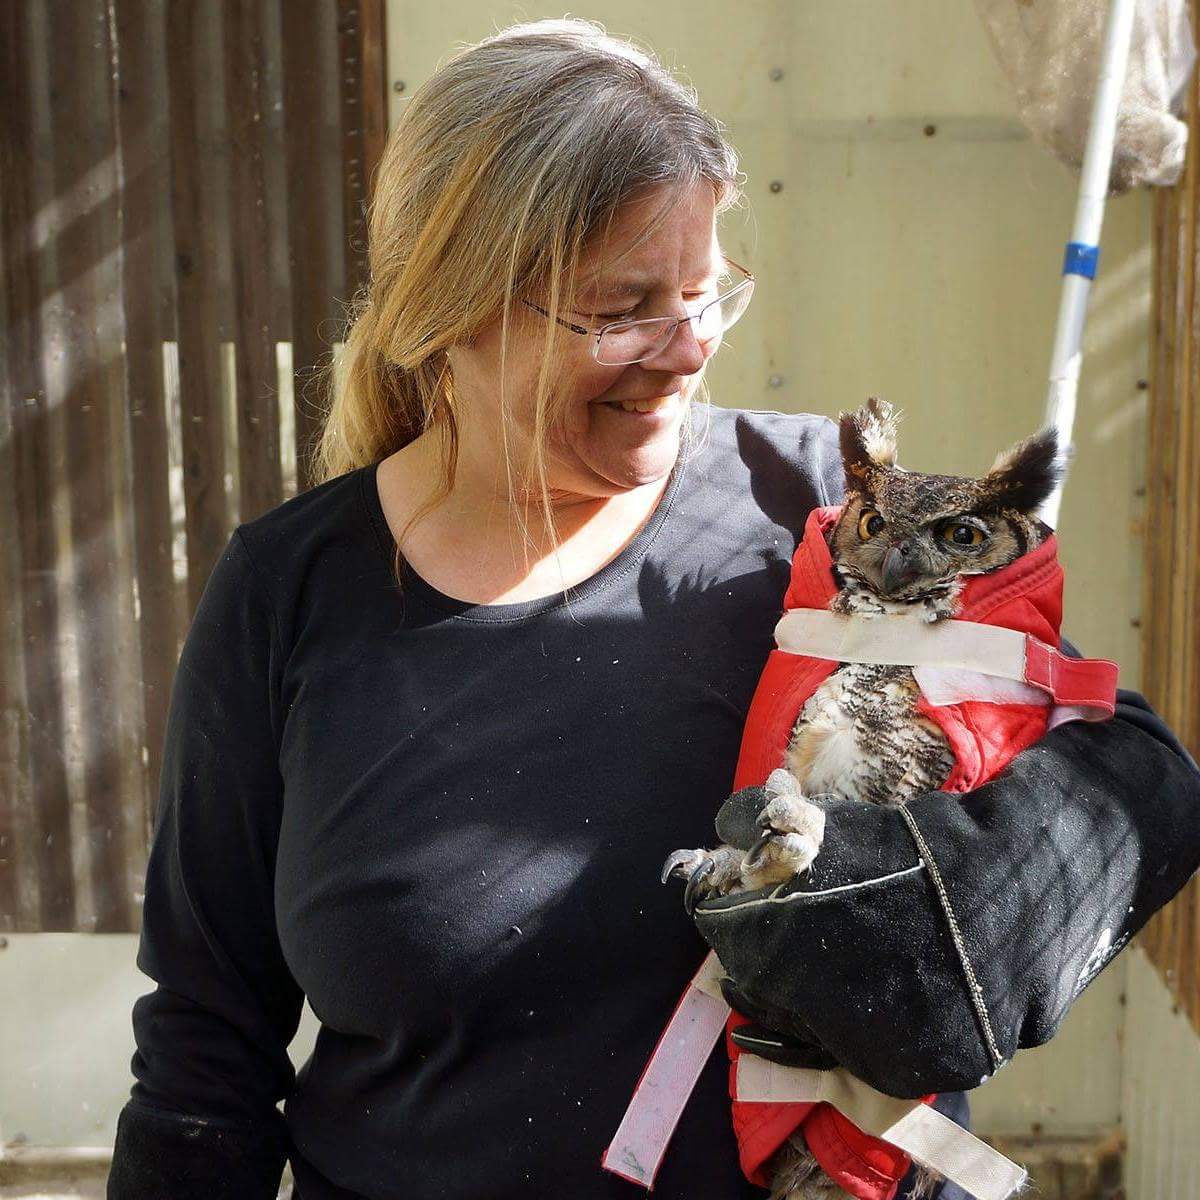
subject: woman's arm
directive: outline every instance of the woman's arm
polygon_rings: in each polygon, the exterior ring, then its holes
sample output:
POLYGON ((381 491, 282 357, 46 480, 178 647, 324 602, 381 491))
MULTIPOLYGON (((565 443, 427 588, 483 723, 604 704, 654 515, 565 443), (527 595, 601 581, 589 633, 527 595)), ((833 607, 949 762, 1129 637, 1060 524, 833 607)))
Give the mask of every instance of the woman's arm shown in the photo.
MULTIPOLYGON (((728 897, 703 903, 695 911, 697 925, 760 1022, 790 1027, 876 1089, 904 1098, 977 1086, 1022 1048, 1047 1042, 1078 994, 1151 915, 1171 899, 1200 865, 1200 770, 1178 741, 1139 694, 1121 690, 1112 720, 1062 724, 1013 760, 1000 776, 966 796, 930 792, 901 810, 847 804, 829 808, 823 849, 810 873, 774 900, 728 897)), ((728 840, 760 802, 757 788, 732 796, 719 819, 719 834, 728 840)))
POLYGON ((288 1145, 285 1123, 275 1104, 294 1087, 295 1074, 286 1049, 297 1028, 304 996, 284 962, 276 931, 272 890, 283 797, 277 757, 281 722, 277 685, 282 663, 273 614, 239 531, 234 532, 207 583, 177 666, 169 711, 158 808, 148 866, 137 964, 159 987, 135 1002, 132 1019, 136 1041, 131 1098, 119 1116, 108 1200, 275 1199, 288 1145))

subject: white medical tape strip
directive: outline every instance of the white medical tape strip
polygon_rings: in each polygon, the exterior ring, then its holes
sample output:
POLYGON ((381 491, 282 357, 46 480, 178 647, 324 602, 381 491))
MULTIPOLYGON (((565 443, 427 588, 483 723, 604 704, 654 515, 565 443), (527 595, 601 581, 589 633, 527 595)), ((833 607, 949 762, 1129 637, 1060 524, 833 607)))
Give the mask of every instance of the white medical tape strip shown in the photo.
POLYGON ((939 1172, 979 1200, 1005 1200, 1024 1185, 1028 1177, 1025 1169, 1018 1165, 929 1105, 920 1105, 887 1130, 883 1139, 907 1152, 914 1160, 939 1172))
POLYGON ((922 1102, 892 1098, 872 1089, 843 1069, 823 1070, 787 1066, 744 1052, 737 1060, 736 1085, 737 1099, 741 1101, 772 1103, 809 1102, 828 1102, 841 1111, 861 1129, 877 1136, 922 1102))
POLYGON ((1070 721, 1095 719, 1098 711, 1082 705, 1055 704, 1048 693, 1029 684, 976 672, 917 665, 911 670, 925 700, 933 707, 943 707, 966 701, 984 701, 999 704, 1021 704, 1050 706, 1047 721, 1048 731, 1070 721))
POLYGON ((715 1045, 724 1030, 731 1010, 721 995, 717 982, 725 973, 715 953, 710 951, 680 1000, 647 1063, 622 1120, 601 1161, 603 1168, 650 1190, 668 1145, 687 1101, 715 1045))
POLYGON ((938 1111, 919 1101, 897 1099, 876 1091, 841 1068, 828 1071, 782 1066, 746 1052, 738 1057, 735 1087, 738 1101, 772 1103, 825 1102, 834 1106, 859 1128, 900 1148, 915 1160, 958 1184, 979 1200, 1005 1200, 1025 1182, 1028 1173, 938 1111))
POLYGON ((913 676, 927 702, 934 707, 944 707, 966 701, 986 701, 1002 705, 1015 704, 1049 706, 1053 698, 1045 691, 1026 683, 980 672, 951 668, 917 665, 912 668, 913 676))
POLYGON ((914 616, 886 614, 839 614, 817 609, 798 608, 786 611, 774 628, 777 646, 786 652, 841 662, 927 666, 972 671, 1019 681, 1025 681, 1026 634, 977 622, 948 619, 932 624, 914 616))
POLYGON ((715 951, 710 950, 694 977, 690 986, 694 987, 721 1003, 726 1004, 719 981, 727 975, 715 951))
POLYGON ((1056 705, 1051 709, 1048 719, 1047 729, 1050 730, 1071 721, 1092 719, 1092 710, 1083 705, 1056 705))

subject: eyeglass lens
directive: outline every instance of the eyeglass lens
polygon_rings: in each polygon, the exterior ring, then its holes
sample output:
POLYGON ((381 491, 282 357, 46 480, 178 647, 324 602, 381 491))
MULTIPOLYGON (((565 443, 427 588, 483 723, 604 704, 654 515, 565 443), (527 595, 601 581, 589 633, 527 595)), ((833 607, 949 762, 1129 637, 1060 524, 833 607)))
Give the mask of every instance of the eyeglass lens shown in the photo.
MULTIPOLYGON (((622 365, 634 363, 661 350, 674 335, 673 318, 661 318, 614 325, 604 330, 596 349, 596 360, 603 365, 622 365)), ((748 283, 731 295, 710 303, 691 318, 697 341, 710 342, 719 337, 739 319, 748 305, 753 289, 748 283)))

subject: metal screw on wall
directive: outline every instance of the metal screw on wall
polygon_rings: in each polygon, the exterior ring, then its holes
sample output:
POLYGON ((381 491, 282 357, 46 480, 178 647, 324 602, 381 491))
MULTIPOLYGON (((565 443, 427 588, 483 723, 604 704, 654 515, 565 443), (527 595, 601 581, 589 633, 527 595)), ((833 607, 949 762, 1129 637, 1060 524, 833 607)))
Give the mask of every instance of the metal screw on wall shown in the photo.
POLYGON ((784 380, 782 376, 777 374, 772 374, 768 380, 768 386, 773 389, 777 389, 783 386, 784 380))
POLYGON ((772 180, 769 185, 770 192, 774 193, 778 193, 783 190, 783 185, 782 181, 776 180, 772 180))
POLYGON ((773 67, 769 72, 769 78, 774 82, 779 82, 783 77, 784 73, 782 68, 778 67, 773 67))
POLYGON ((406 82, 403 80, 396 80, 393 84, 393 90, 397 93, 404 93, 406 86, 406 82))

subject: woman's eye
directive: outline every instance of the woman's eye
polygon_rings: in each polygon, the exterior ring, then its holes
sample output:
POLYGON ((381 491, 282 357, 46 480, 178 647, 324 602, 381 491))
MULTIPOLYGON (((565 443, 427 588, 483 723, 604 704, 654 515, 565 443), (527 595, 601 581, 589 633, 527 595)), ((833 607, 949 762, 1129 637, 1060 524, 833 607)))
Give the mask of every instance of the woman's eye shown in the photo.
POLYGON ((952 524, 945 527, 942 532, 943 539, 958 545, 969 546, 977 545, 985 541, 985 534, 976 526, 964 524, 952 524))
POLYGON ((858 530, 860 538, 865 541, 881 532, 887 523, 876 510, 865 509, 860 515, 858 525, 858 530))
MULTIPOLYGON (((580 315, 590 316, 593 321, 604 323, 609 323, 622 320, 635 319, 640 303, 622 312, 593 313, 589 314, 580 313, 580 315)), ((710 290, 683 294, 684 303, 693 304, 715 298, 716 292, 710 290)))

